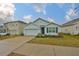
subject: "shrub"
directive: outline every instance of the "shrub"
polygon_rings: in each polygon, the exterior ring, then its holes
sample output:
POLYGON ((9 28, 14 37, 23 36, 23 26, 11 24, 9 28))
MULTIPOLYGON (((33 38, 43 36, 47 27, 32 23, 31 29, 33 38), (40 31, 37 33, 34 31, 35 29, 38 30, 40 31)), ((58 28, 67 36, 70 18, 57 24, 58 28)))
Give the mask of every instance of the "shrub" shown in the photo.
POLYGON ((44 35, 40 33, 35 37, 42 37, 44 35))
POLYGON ((24 36, 23 32, 22 34, 21 32, 21 36, 24 36))
POLYGON ((56 38, 58 37, 59 38, 64 36, 60 35, 56 35, 58 36, 54 35, 45 35, 40 33, 35 37, 40 38, 53 38, 51 37, 56 38))
POLYGON ((7 33, 6 35, 9 36, 11 34, 7 33))

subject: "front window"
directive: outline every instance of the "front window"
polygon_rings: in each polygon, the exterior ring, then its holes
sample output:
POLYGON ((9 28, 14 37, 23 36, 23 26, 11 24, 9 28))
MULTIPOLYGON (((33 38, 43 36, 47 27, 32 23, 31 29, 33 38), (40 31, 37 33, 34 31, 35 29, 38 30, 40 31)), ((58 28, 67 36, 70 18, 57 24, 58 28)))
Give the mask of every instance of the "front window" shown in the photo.
POLYGON ((58 27, 48 27, 47 29, 47 33, 52 33, 50 32, 57 33, 58 31, 58 27))

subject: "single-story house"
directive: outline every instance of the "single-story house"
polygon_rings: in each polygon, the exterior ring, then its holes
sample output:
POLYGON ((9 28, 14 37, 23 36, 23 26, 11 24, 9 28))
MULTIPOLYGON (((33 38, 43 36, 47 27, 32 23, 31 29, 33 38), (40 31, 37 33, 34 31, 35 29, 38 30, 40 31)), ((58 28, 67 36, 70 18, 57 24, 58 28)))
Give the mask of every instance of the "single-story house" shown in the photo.
POLYGON ((62 25, 61 29, 63 30, 60 30, 64 33, 71 34, 71 35, 75 35, 79 34, 79 18, 78 18, 76 19, 75 19, 66 23, 62 25))
POLYGON ((58 24, 51 22, 48 21, 41 18, 38 18, 38 19, 26 25, 26 27, 24 29, 24 35, 34 35, 35 36, 39 34, 40 32, 40 34, 49 35, 58 35, 58 34, 61 30, 60 26, 58 24))
POLYGON ((4 24, 6 28, 7 33, 11 35, 22 35, 23 34, 23 30, 26 25, 26 23, 22 21, 13 21, 5 23, 4 24))

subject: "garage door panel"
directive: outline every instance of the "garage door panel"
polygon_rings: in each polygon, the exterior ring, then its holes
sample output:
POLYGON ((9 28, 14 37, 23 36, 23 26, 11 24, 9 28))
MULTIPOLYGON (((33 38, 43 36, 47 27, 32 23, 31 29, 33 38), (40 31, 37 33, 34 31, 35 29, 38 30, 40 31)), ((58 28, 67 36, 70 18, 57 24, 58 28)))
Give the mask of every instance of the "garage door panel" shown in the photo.
POLYGON ((24 35, 34 35, 34 36, 38 34, 39 32, 40 34, 40 30, 36 29, 26 29, 24 33, 24 35))

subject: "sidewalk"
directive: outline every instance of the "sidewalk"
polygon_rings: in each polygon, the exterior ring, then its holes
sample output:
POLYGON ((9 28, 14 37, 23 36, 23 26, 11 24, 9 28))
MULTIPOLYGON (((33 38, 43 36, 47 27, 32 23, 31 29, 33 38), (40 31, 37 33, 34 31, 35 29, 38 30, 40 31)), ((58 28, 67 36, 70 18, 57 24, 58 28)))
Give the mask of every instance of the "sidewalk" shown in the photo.
POLYGON ((14 54, 19 55, 33 56, 79 56, 79 48, 73 47, 69 47, 59 46, 49 45, 35 44, 29 43, 25 43, 24 45, 17 49, 13 51, 14 54))

